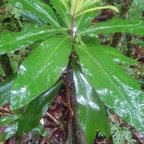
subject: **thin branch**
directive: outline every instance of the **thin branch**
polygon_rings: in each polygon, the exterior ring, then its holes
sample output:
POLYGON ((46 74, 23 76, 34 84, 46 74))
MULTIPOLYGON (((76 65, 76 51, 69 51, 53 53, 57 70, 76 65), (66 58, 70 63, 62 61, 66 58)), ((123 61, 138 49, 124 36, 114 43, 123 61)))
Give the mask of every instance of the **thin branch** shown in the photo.
POLYGON ((52 115, 47 112, 46 111, 46 115, 56 123, 56 125, 58 125, 59 127, 60 124, 52 115))
POLYGON ((65 88, 66 96, 67 106, 70 113, 70 120, 74 115, 74 113, 71 107, 70 101, 70 97, 69 86, 69 81, 70 69, 68 65, 68 67, 66 79, 65 88))

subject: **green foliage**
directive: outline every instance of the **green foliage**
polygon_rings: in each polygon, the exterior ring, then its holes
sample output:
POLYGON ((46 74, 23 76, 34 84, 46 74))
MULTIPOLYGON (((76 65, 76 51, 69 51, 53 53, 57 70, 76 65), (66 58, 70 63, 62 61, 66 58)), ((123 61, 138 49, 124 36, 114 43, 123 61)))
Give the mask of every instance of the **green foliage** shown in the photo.
MULTIPOLYGON (((33 26, 25 27, 25 24, 20 32, 15 32, 5 31, 0 33, 0 54, 8 53, 28 47, 33 49, 32 53, 20 64, 17 74, 13 81, 6 87, 3 86, 8 84, 1 85, 1 92, 6 91, 10 92, 9 99, 6 101, 10 103, 11 112, 17 113, 19 109, 23 107, 24 111, 18 118, 13 120, 3 133, 1 140, 3 141, 9 138, 16 133, 19 134, 29 131, 36 127, 38 128, 40 118, 44 113, 58 89, 54 88, 62 74, 68 65, 72 66, 78 105, 78 111, 80 118, 81 125, 84 131, 88 144, 92 143, 94 139, 96 131, 100 130, 108 139, 110 135, 110 131, 104 105, 105 105, 114 110, 119 116, 142 132, 144 132, 144 105, 143 93, 138 82, 122 69, 121 64, 125 64, 129 66, 134 65, 139 65, 138 62, 125 56, 117 50, 111 47, 103 46, 97 36, 102 33, 106 33, 125 32, 142 36, 144 33, 144 20, 138 21, 133 20, 129 21, 114 18, 111 20, 93 25, 90 24, 95 16, 93 11, 109 8, 118 11, 116 7, 107 5, 108 6, 101 6, 101 2, 98 0, 69 0, 50 0, 51 6, 39 0, 33 0, 29 1, 25 0, 9 0, 10 3, 17 8, 22 16, 26 19, 33 21, 33 26), (48 97, 45 93, 47 91, 51 91, 51 89, 55 89, 48 97), (33 118, 32 114, 37 112, 33 118)), ((5 97, 3 100, 3 96, 1 93, 1 105, 5 105, 5 97)))
POLYGON ((0 7, 1 12, 0 17, 0 30, 9 29, 9 30, 13 30, 17 28, 18 26, 22 26, 21 21, 20 23, 21 16, 20 11, 22 10, 15 8, 17 7, 15 7, 10 3, 6 2, 8 1, 3 0, 3 2, 1 6, 0 7))
POLYGON ((132 5, 130 8, 129 12, 131 20, 132 19, 144 19, 144 9, 143 4, 144 6, 144 1, 142 0, 133 0, 132 5))
POLYGON ((0 65, 0 76, 4 77, 5 75, 5 73, 1 64, 0 65))
POLYGON ((117 18, 110 20, 107 22, 105 22, 99 23, 88 28, 83 31, 79 32, 79 35, 89 34, 93 35, 103 33, 107 33, 122 32, 124 31, 125 32, 142 36, 143 34, 143 29, 144 21, 142 20, 132 20, 127 21, 120 19, 115 19, 117 18), (120 23, 117 23, 118 22, 120 23))
POLYGON ((2 134, 1 139, 0 140, 3 141, 7 140, 8 139, 13 136, 16 132, 18 127, 18 123, 15 121, 12 123, 7 127, 6 128, 2 134))
POLYGON ((140 45, 139 46, 144 49, 144 40, 142 39, 136 38, 132 40, 132 43, 136 45, 140 45))
POLYGON ((10 98, 11 88, 13 82, 15 78, 15 76, 13 76, 9 78, 2 83, 0 85, 0 106, 1 106, 9 102, 10 98))
POLYGON ((21 133, 27 132, 36 126, 39 122, 41 118, 44 114, 48 108, 48 107, 50 104, 53 98, 53 97, 56 93, 60 87, 61 85, 61 83, 58 83, 58 84, 49 90, 45 92, 29 103, 29 104, 25 111, 22 115, 18 121, 18 128, 17 133, 19 134, 23 134, 21 133), (25 123, 25 126, 22 125, 25 123))
POLYGON ((96 133, 96 129, 98 129, 109 139, 110 128, 108 122, 106 114, 105 107, 103 103, 100 99, 98 95, 91 85, 88 83, 84 76, 80 71, 80 69, 76 66, 74 64, 73 68, 74 72, 74 78, 76 90, 76 95, 78 106, 78 112, 80 117, 81 123, 84 129, 85 135, 87 138, 87 142, 90 143, 91 143, 96 133), (91 124, 92 120, 95 123, 91 124))
POLYGON ((116 120, 115 115, 112 115, 108 110, 108 116, 110 119, 110 123, 112 136, 113 142, 115 144, 124 144, 126 143, 131 144, 135 144, 135 141, 132 137, 132 136, 131 132, 129 128, 125 126, 122 126, 122 121, 121 119, 117 120, 119 119, 116 120))
MULTIPOLYGON (((111 131, 111 133, 113 144, 124 144, 128 143, 129 144, 135 144, 135 140, 133 138, 130 128, 123 122, 121 118, 120 118, 115 114, 111 114, 113 113, 109 110, 107 110, 107 112, 109 120, 111 131)), ((104 136, 99 130, 98 133, 98 137, 104 137, 104 136)))
POLYGON ((9 58, 10 60, 11 66, 13 70, 13 71, 15 74, 18 70, 19 65, 31 52, 29 49, 25 48, 26 49, 22 49, 18 51, 15 53, 8 53, 9 58))
POLYGON ((0 118, 0 126, 2 126, 10 123, 17 119, 20 115, 16 114, 14 114, 12 115, 4 116, 0 118))

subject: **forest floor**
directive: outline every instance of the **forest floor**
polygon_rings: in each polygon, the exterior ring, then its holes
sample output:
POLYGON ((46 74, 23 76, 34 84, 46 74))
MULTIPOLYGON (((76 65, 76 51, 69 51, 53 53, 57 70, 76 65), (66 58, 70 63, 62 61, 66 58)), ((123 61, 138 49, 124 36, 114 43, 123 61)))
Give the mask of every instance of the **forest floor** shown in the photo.
MULTIPOLYGON (((65 96, 65 92, 64 88, 61 88, 61 89, 56 96, 47 112, 46 112, 44 116, 41 120, 41 122, 44 126, 48 134, 48 137, 43 137, 31 132, 24 134, 23 135, 18 137, 16 135, 4 142, 1 142, 0 144, 66 144, 67 139, 68 135, 68 126, 67 124, 73 119, 69 119, 69 111, 67 106, 67 102, 65 96)), ((121 129, 124 125, 124 127, 128 127, 130 130, 132 135, 132 139, 135 141, 134 144, 144 144, 144 136, 131 126, 124 122, 121 123, 121 129)), ((104 136, 99 136, 101 135, 97 134, 95 139, 94 144, 114 144, 111 135, 111 138, 108 142, 104 136)), ((9 111, 9 106, 8 104, 3 107, 0 108, 0 117, 2 116, 11 114, 10 109, 9 111)), ((6 127, 0 127, 0 136, 5 128, 6 127)), ((115 119, 119 120, 119 117, 115 115, 114 114, 115 119)), ((74 131, 73 130, 73 135, 76 135, 74 131)), ((80 144, 75 142, 74 144, 80 144)), ((126 142, 125 142, 125 144, 130 144, 126 142)))

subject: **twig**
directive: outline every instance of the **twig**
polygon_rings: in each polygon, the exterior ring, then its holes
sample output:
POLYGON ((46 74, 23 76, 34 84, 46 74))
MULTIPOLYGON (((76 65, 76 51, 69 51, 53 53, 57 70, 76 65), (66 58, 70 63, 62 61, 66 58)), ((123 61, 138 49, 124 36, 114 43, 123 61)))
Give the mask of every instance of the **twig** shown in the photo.
POLYGON ((74 115, 74 113, 71 106, 70 102, 70 98, 69 95, 70 97, 69 86, 69 77, 70 73, 70 69, 68 66, 68 70, 67 73, 65 86, 66 98, 68 109, 70 113, 70 118, 69 116, 70 120, 74 115))
POLYGON ((48 138, 48 142, 50 142, 50 141, 57 132, 58 134, 58 128, 55 128, 52 133, 48 138))
POLYGON ((10 112, 10 110, 6 108, 1 108, 0 106, 0 111, 4 113, 14 114, 12 113, 14 112, 10 112))
POLYGON ((58 127, 60 125, 58 121, 50 114, 47 112, 46 111, 46 115, 53 120, 56 124, 58 127))
POLYGON ((139 144, 143 144, 144 143, 139 137, 136 132, 131 133, 135 136, 133 137, 137 137, 135 138, 141 143, 139 144))

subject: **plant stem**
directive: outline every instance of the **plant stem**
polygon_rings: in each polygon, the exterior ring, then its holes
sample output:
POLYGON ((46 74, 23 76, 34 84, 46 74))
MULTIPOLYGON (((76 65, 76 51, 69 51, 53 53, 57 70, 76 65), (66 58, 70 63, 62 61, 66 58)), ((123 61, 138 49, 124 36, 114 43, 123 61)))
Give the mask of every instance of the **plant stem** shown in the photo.
POLYGON ((71 31, 72 37, 76 36, 75 35, 76 29, 75 31, 74 24, 76 15, 75 10, 76 12, 76 6, 77 0, 75 2, 74 9, 72 14, 72 18, 71 31))
POLYGON ((69 78, 69 85, 70 83, 69 90, 70 100, 72 109, 74 113, 74 116, 72 117, 71 126, 70 125, 72 132, 71 134, 73 138, 72 142, 73 140, 73 144, 86 144, 86 139, 84 135, 84 132, 81 126, 79 117, 78 112, 77 102, 76 97, 76 91, 74 83, 73 74, 72 70, 70 68, 69 74, 68 72, 69 78))
POLYGON ((74 23, 75 19, 75 14, 73 14, 72 18, 71 31, 72 37, 76 36, 75 35, 74 23))
POLYGON ((66 91, 65 89, 66 95, 67 106, 70 113, 69 119, 71 119, 74 115, 73 111, 71 107, 70 100, 70 96, 69 85, 70 81, 69 83, 70 69, 70 68, 68 65, 67 72, 66 81, 65 85, 66 91))

